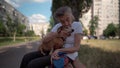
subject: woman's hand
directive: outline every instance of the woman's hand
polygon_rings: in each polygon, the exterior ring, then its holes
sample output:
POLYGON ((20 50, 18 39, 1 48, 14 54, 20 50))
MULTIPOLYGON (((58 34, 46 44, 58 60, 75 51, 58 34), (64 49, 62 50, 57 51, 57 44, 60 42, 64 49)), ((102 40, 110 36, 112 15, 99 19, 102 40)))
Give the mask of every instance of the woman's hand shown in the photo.
POLYGON ((56 59, 56 60, 60 58, 58 54, 59 50, 60 49, 58 49, 54 51, 51 56, 53 58, 51 59, 56 59))

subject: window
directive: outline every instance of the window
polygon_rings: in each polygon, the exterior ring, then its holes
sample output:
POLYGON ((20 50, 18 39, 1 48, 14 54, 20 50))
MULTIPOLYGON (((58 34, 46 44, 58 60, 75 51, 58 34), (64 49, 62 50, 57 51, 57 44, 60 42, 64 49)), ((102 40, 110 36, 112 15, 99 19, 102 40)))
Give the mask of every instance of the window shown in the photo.
POLYGON ((16 16, 17 16, 16 11, 13 11, 13 15, 16 16))
POLYGON ((5 8, 5 6, 3 5, 0 6, 3 8, 5 8))

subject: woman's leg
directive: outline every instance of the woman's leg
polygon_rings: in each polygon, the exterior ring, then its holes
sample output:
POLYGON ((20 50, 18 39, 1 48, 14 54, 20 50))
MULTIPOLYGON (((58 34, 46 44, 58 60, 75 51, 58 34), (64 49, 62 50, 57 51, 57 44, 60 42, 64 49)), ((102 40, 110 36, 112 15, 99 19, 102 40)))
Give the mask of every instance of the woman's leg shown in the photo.
POLYGON ((73 65, 70 63, 69 63, 64 67, 67 68, 73 68, 73 65))
POLYGON ((50 61, 51 57, 52 56, 42 56, 44 57, 37 58, 31 61, 30 62, 27 67, 28 68, 45 68, 45 66, 47 66, 51 64, 51 59, 50 61))
POLYGON ((86 68, 84 64, 81 63, 78 57, 73 61, 73 63, 75 67, 76 68, 86 68))
POLYGON ((21 63, 20 68, 26 68, 29 62, 34 59, 37 58, 44 56, 38 51, 34 51, 36 52, 32 52, 25 55, 24 56, 21 63))

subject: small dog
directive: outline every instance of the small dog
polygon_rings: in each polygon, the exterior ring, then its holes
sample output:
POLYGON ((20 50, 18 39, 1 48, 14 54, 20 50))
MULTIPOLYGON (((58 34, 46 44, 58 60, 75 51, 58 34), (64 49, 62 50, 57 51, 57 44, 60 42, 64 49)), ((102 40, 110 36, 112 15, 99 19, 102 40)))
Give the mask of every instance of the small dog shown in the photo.
POLYGON ((47 55, 45 53, 45 51, 49 52, 49 54, 53 54, 52 53, 55 49, 59 49, 63 47, 65 39, 69 36, 70 36, 73 31, 75 31, 70 27, 66 26, 63 26, 59 27, 57 31, 58 33, 57 37, 54 38, 46 43, 44 43, 44 40, 42 43, 39 48, 39 50, 43 55, 47 55), (65 34, 64 31, 68 32, 65 34))

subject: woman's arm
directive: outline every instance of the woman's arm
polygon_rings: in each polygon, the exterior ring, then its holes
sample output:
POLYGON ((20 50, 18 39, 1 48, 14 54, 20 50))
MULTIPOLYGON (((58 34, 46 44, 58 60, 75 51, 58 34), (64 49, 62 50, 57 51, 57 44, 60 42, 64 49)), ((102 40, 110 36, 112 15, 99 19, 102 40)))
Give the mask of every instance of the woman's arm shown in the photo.
POLYGON ((81 40, 82 36, 82 34, 79 33, 75 34, 75 36, 74 36, 75 38, 74 42, 75 40, 74 47, 66 48, 58 49, 53 52, 51 56, 53 59, 59 59, 58 51, 59 52, 72 53, 78 51, 79 51, 80 47, 81 40))
POLYGON ((59 49, 59 51, 61 51, 65 52, 70 53, 74 52, 79 51, 82 37, 83 33, 82 29, 82 25, 78 22, 75 23, 73 29, 74 27, 74 34, 75 32, 74 37, 74 47, 68 48, 59 49))
POLYGON ((78 33, 74 35, 75 39, 74 40, 74 47, 69 48, 65 48, 59 49, 57 50, 61 52, 72 53, 78 51, 79 51, 80 47, 81 40, 82 36, 80 33, 78 33))

